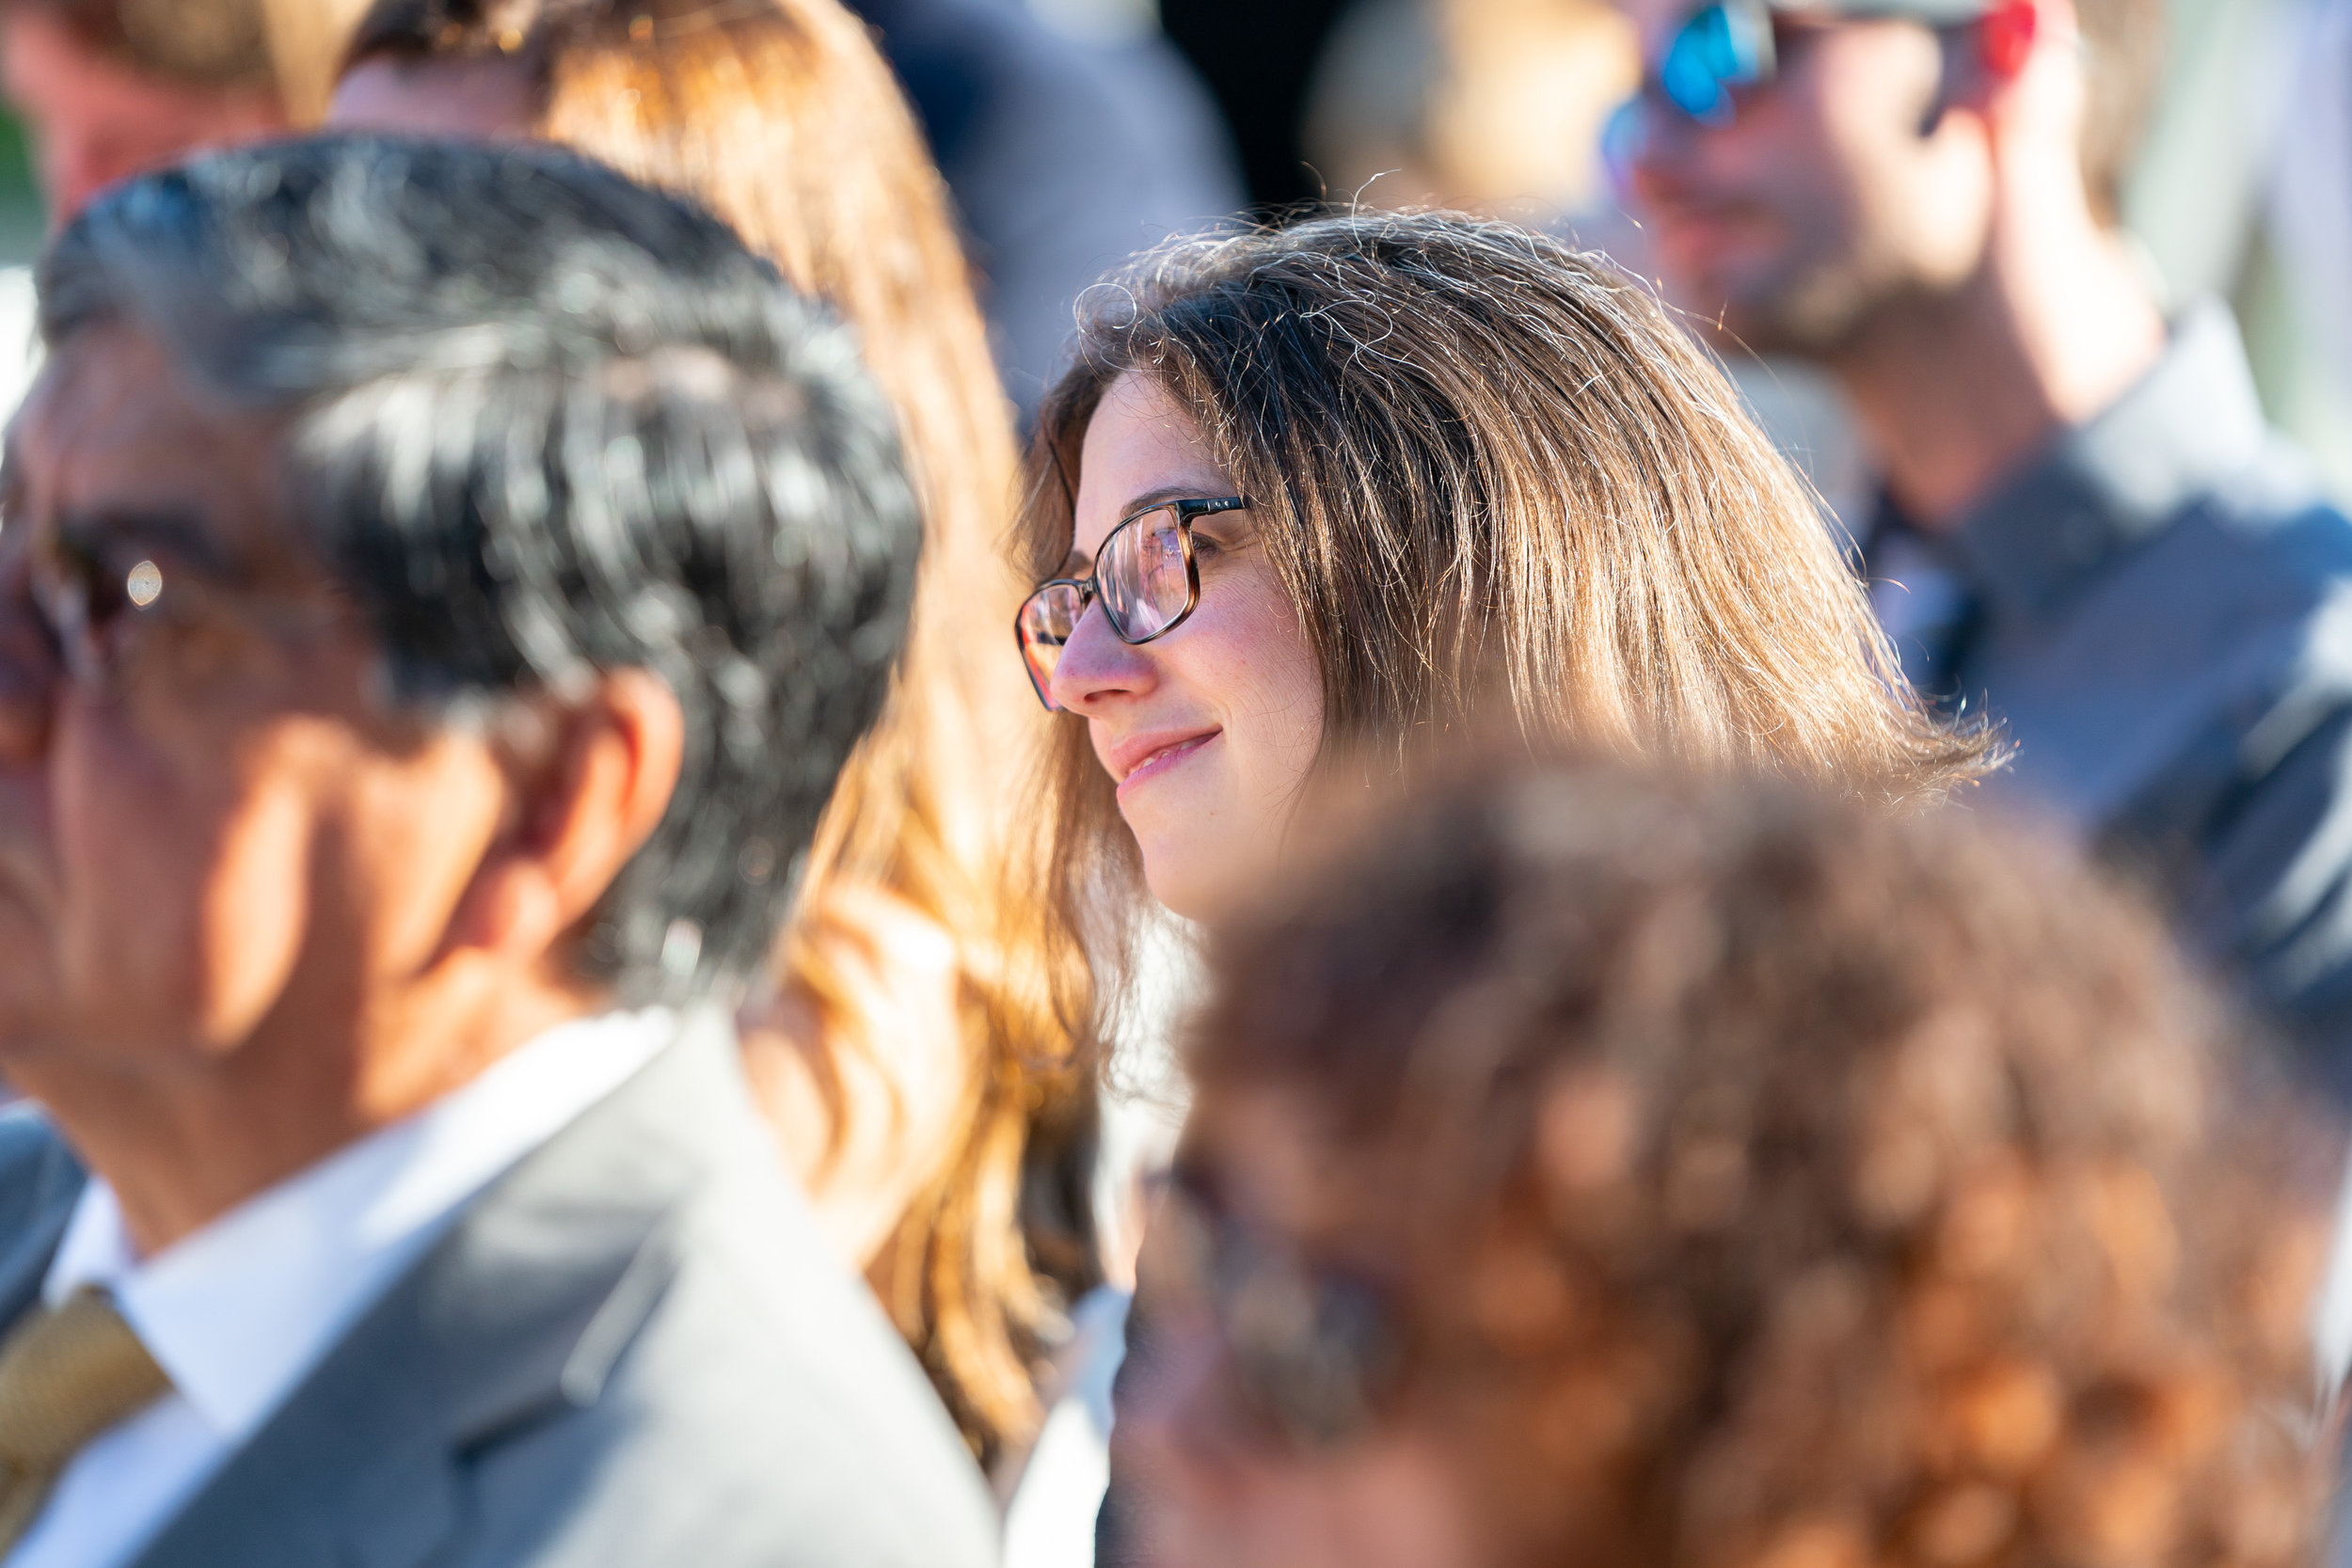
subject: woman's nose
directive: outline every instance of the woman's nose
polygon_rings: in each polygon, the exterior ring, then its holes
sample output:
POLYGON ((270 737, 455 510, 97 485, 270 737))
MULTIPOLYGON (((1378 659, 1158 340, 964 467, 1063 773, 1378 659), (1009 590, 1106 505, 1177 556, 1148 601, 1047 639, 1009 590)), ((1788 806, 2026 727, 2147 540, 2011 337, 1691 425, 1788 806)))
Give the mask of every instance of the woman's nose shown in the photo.
POLYGON ((1095 712, 1104 700, 1120 695, 1141 695, 1156 684, 1156 665, 1147 647, 1131 646, 1115 635, 1099 603, 1089 604, 1063 648, 1051 682, 1051 693, 1059 708, 1083 714, 1095 712))

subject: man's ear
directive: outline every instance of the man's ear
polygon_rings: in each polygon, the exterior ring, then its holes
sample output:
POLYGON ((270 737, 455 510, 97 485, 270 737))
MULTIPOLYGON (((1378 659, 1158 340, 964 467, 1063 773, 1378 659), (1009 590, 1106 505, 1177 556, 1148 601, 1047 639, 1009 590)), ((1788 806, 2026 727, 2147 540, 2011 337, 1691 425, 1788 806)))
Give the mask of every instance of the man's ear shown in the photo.
POLYGON ((674 795, 682 763, 684 721, 681 705, 667 684, 647 671, 629 669, 603 674, 582 695, 534 705, 503 752, 514 797, 507 828, 485 857, 451 925, 451 945, 493 950, 531 962, 545 954, 590 911, 660 821, 674 795))

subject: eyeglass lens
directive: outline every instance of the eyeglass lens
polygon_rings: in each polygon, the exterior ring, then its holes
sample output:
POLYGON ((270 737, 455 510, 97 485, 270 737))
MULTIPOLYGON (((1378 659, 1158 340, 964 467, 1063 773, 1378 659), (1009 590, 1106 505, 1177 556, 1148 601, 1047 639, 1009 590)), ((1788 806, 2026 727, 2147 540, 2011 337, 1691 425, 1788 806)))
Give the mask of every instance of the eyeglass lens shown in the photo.
POLYGON ((143 559, 125 573, 109 569, 104 563, 78 550, 58 546, 35 562, 30 587, 33 606, 48 626, 70 673, 83 681, 99 678, 103 662, 103 649, 116 622, 130 611, 150 610, 162 595, 165 577, 154 562, 143 559))
POLYGON ((1732 111, 1731 89, 1762 82, 1772 75, 1775 65, 1772 22, 1768 7, 1755 0, 1710 5, 1693 15, 1676 34, 1659 68, 1659 87, 1670 103, 1692 118, 1711 124, 1727 122, 1732 111))
POLYGON ((1087 600, 1084 591, 1075 584, 1057 582, 1042 587, 1025 603, 1019 620, 1020 644, 1030 679, 1040 699, 1050 711, 1059 709, 1051 693, 1051 684, 1062 650, 1083 614, 1087 600))
POLYGON ((1215 1317, 1232 1371, 1246 1396, 1295 1444, 1309 1449, 1335 1444, 1360 1431, 1395 1371, 1396 1351, 1388 1304, 1380 1291, 1361 1280, 1318 1269, 1287 1248, 1255 1236, 1179 1178, 1164 1211, 1168 1253, 1179 1277, 1171 1283, 1215 1317))
MULTIPOLYGON (((1654 90, 1680 112, 1705 124, 1720 126, 1729 123, 1734 114, 1732 89, 1768 81, 1778 69, 1771 8, 1759 0, 1731 0, 1709 6, 1691 16, 1676 33, 1660 65, 1654 90)), ((1601 164, 1621 201, 1630 197, 1632 170, 1644 149, 1648 132, 1643 93, 1620 104, 1603 123, 1600 140, 1601 164)))
MULTIPOLYGON (((1143 514, 1118 529, 1106 539, 1096 560, 1092 586, 1115 632, 1129 642, 1142 642, 1161 634, 1182 618, 1191 602, 1191 580, 1182 520, 1178 509, 1169 505, 1143 514)), ((1041 588, 1024 605, 1019 621, 1020 640, 1030 680, 1047 708, 1057 709, 1050 686, 1062 650, 1085 612, 1089 594, 1076 583, 1052 583, 1041 588)))
POLYGON ((1096 563, 1097 591, 1114 627, 1129 641, 1141 641, 1162 633, 1183 614, 1189 601, 1190 586, 1182 525, 1175 508, 1159 509, 1137 517, 1108 538, 1096 563))

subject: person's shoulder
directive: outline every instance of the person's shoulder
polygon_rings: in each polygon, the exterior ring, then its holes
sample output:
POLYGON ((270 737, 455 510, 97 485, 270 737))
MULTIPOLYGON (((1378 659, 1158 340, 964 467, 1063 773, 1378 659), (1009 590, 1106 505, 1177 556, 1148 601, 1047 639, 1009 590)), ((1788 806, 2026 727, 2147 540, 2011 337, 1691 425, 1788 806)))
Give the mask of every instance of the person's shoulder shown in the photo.
POLYGON ((2307 632, 2333 628, 2345 620, 2352 583, 2352 518, 2323 484, 2314 467, 2284 438, 2273 435, 2256 450, 2179 499, 2161 527, 2121 558, 2109 581, 2112 591, 2135 602, 2155 595, 2182 621, 2181 633, 2232 645, 2284 648, 2307 632))
POLYGON ((2340 499, 2329 493, 2315 465, 2284 435, 2270 429, 2256 448, 2201 491, 2190 509, 2235 546, 2284 571, 2352 574, 2352 523, 2340 499))
POLYGON ((70 1205, 85 1182, 85 1172, 47 1116, 29 1101, 19 1101, 0 1107, 0 1237, 10 1236, 50 1212, 70 1205))
MULTIPOLYGON (((531 1560, 539 1568, 623 1560, 692 1561, 707 1568, 794 1568, 853 1562, 882 1568, 985 1568, 996 1560, 997 1518, 983 1481, 935 1395, 862 1282, 827 1247, 778 1163, 728 1155, 662 1228, 663 1286, 591 1409, 518 1440, 499 1469, 507 1475, 595 1474, 593 1487, 563 1489, 570 1515, 552 1552, 531 1560)), ((526 1515, 543 1505, 528 1484, 507 1502, 526 1515)))
POLYGON ((675 1401, 681 1415, 711 1429, 736 1424, 756 1455, 765 1506, 832 1543, 808 1560, 952 1564, 993 1562, 998 1518, 981 1476, 929 1380, 863 1280, 835 1253, 778 1163, 764 1163, 706 1188, 679 1231, 681 1263, 650 1332, 646 1370, 663 1369, 664 1388, 646 1395, 675 1401))
POLYGON ((87 1183, 87 1174, 47 1117, 34 1105, 21 1101, 0 1108, 0 1280, 14 1280, 25 1271, 41 1265, 87 1183))

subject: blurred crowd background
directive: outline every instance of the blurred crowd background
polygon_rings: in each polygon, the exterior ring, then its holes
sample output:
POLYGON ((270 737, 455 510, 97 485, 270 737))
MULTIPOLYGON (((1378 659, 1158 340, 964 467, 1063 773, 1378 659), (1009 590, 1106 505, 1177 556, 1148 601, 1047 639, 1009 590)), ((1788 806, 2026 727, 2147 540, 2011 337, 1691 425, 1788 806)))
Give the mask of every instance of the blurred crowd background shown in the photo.
MULTIPOLYGON (((1163 145, 1166 155, 1136 174, 1165 188, 1130 194, 1136 240, 1230 210, 1269 212, 1326 198, 1380 206, 1443 205, 1568 229, 1643 272, 1642 234, 1612 196, 1599 150, 1604 120, 1632 89, 1640 68, 1631 24, 1604 0, 1028 0, 1027 8, 1062 48, 1091 57, 1100 82, 1136 115, 1129 133, 1163 145)), ((2318 460, 2339 497, 2352 494, 2352 302, 2334 282, 2352 260, 2352 190, 2344 129, 2352 119, 2352 8, 2339 0, 2167 0, 2170 36, 2165 85, 2126 192, 2122 216, 2166 301, 2224 296, 2238 315, 2266 412, 2318 460)), ((1827 383, 1799 369, 1776 365, 1774 377, 1748 380, 1831 502, 1846 513, 1867 494, 1867 459, 1847 435, 1827 383)), ((30 261, 44 233, 45 211, 23 122, 0 113, 0 264, 30 261)), ((1032 404, 1068 314, 1037 306, 995 325, 1016 402, 1032 404)), ((1120 261, 1133 245, 1066 259, 1070 276, 1089 276, 1120 261)), ((869 19, 887 27, 895 0, 868 0, 869 19)), ((919 58, 909 87, 924 109, 919 58)))
MULTIPOLYGON (((1063 371, 1074 318, 1094 280, 1150 245, 1242 217, 1278 218, 1313 206, 1357 210, 1445 208, 1509 221, 1605 254, 1645 280, 1662 270, 1602 152, 1611 116, 1644 87, 1640 42, 1625 11, 1611 0, 844 0, 869 31, 903 90, 951 199, 986 321, 988 351, 1025 441, 1043 424, 1050 451, 1057 408, 1047 395, 1063 371)), ((951 1000, 931 1015, 892 982, 922 968, 924 931, 896 921, 923 902, 922 877, 893 861, 886 875, 868 878, 898 907, 845 904, 839 925, 787 938, 775 966, 785 991, 801 983, 811 1020, 747 1009, 741 1018, 746 1065, 762 1107, 789 1134, 802 1085, 778 1086, 762 1073, 790 1071, 761 1053, 763 1035, 787 1036, 804 1026, 955 1043, 967 1033, 982 1069, 956 1079, 953 1104, 893 1103, 899 1125, 938 1117, 942 1165, 908 1186, 889 1163, 902 1148, 887 1142, 870 1165, 838 1132, 822 1156, 795 1166, 818 1196, 870 1180, 879 1195, 869 1214, 828 1209, 829 1241, 842 1243, 868 1280, 948 1404, 957 1425, 1008 1508, 1006 1555, 1018 1568, 1063 1568, 1095 1560, 1097 1506, 1111 1473, 1112 1370, 1119 1366, 1148 1197, 1164 1190, 1189 1098, 1174 1064, 1170 1036, 1202 989, 1197 957, 1175 921, 1141 914, 1140 959, 1123 981, 1117 1017, 1097 1018, 1120 1050, 1109 1060, 1038 1069, 1001 1046, 1017 1030, 992 1012, 985 1026, 972 1026, 968 996, 994 982, 962 973, 967 956, 938 960, 951 1000), (885 954, 862 971, 856 949, 885 954), (1027 1231, 1006 1250, 1018 1220, 1027 1231), (1069 1220, 1059 1231, 1036 1216, 1069 1220)), ((1627 931, 1654 916, 1675 940, 1689 911, 1658 914, 1646 902, 1654 889, 1589 848, 1566 849, 1582 795, 1595 790, 1603 819, 1638 824, 1661 811, 1669 828, 1688 828, 1694 842, 1760 845, 1759 861, 1692 851, 1669 876, 1726 908, 1751 897, 1772 927, 1787 889, 1755 868, 1775 853, 1836 868, 1869 863, 1871 882, 1860 915, 1842 905, 1816 947, 1793 939, 1765 956, 1798 969, 1819 960, 1824 995, 1835 991, 1838 943, 1861 947, 1883 936, 1891 974, 1916 958, 1924 989, 1950 985, 1956 1018, 1965 964, 1940 958, 1936 945, 1951 934, 1906 929, 1901 922, 1948 895, 1963 916, 1979 898, 1987 912, 1965 934, 1982 942, 1991 972, 2020 974, 2044 989, 2015 1002, 1998 1023, 2018 1038, 2050 1043, 2051 1076, 2037 1083, 2063 1121, 2068 1106, 2090 1104, 2094 1121, 2133 1094, 2118 1089, 2119 1072, 2083 1058, 2082 1044, 2110 1028, 2148 1045, 2149 1096, 2195 1101, 2207 1088, 2166 1032, 2173 1027, 2169 977, 2162 987, 2141 983, 2157 949, 2148 931, 2059 879, 2049 886, 1966 837, 1957 849, 1866 818, 1801 815, 1786 821, 1760 808, 1700 794, 1662 806, 1629 799, 1622 784, 1539 779, 1525 787, 1568 793, 1551 800, 1552 831, 1529 829, 1528 842, 1487 844, 1443 802, 1422 811, 1421 847, 1427 852, 1391 885, 1386 871, 1362 873, 1363 888, 1343 877, 1323 888, 1321 905, 1301 904, 1290 925, 1226 938, 1225 976, 1236 1009, 1231 1038, 1263 1025, 1270 1037, 1283 990, 1296 973, 1319 974, 1343 1012, 1354 995, 1351 963, 1359 951, 1394 942, 1396 964, 1382 974, 1403 973, 1438 917, 1391 929, 1368 917, 1360 929, 1344 922, 1319 924, 1332 908, 1355 913, 1425 897, 1438 901, 1474 839, 1480 875, 1511 885, 1518 878, 1586 879, 1594 896, 1625 904, 1627 931), (2114 959, 2113 994, 2126 998, 2122 1023, 2101 1014, 2106 991, 2069 992, 2066 978, 2035 965, 2065 967, 2077 939, 2087 961, 2114 959), (2005 899, 2017 888, 2027 912, 2046 906, 2059 911, 2045 953, 2030 918, 2015 926, 2005 899), (1293 942, 1293 969, 1262 958, 1253 942, 1262 936, 1267 953, 1293 942), (1945 879, 1938 855, 1968 873, 1945 879), (1264 993, 1256 1013, 1247 1011, 1251 988, 1264 993), (1856 833, 1868 839, 1862 851, 1851 847, 1856 833)), ((2268 418, 2314 457, 2338 507, 2352 505, 2352 0, 2169 0, 2168 64, 2135 162, 2122 187, 2121 218, 2131 262, 2170 323, 2207 298, 2225 301, 2245 338, 2256 389, 2268 418)), ((767 255, 787 256, 866 333, 876 379, 901 407, 911 445, 964 461, 963 476, 975 480, 972 495, 927 498, 946 525, 953 565, 973 568, 975 581, 1002 571, 994 557, 976 567, 984 529, 1005 531, 996 501, 978 499, 981 481, 1012 488, 1002 423, 984 388, 950 384, 979 361, 978 340, 958 287, 934 299, 884 298, 887 290, 856 276, 856 244, 802 254, 787 221, 764 234, 741 212, 721 212, 767 255), (882 323, 922 321, 895 341, 882 323)), ((0 115, 0 402, 18 396, 12 356, 36 334, 28 272, 61 214, 52 211, 50 198, 75 199, 152 161, 105 141, 116 121, 84 85, 22 55, 0 61, 9 108, 0 115)), ((1764 431, 1809 479, 1842 546, 1865 532, 1883 499, 1873 458, 1831 378, 1796 361, 1743 354, 1736 341, 1710 336, 1764 431)), ((974 625, 926 623, 918 612, 908 683, 916 689, 959 688, 969 729, 954 730, 955 716, 917 714, 904 733, 911 799, 926 788, 950 799, 974 737, 1003 718, 1004 690, 1013 690, 1030 721, 1001 616, 974 625), (979 669, 976 647, 1003 665, 979 669)), ((1784 1282, 1774 1275, 1770 1237, 1728 1262, 1692 1243, 1692 1255, 1662 1264, 1637 1247, 1621 1259, 1628 1277, 1658 1292, 1642 1298, 1701 1342, 1726 1316, 1767 1315, 1784 1282)), ((269 113, 294 126, 315 122, 325 105, 351 25, 365 8, 352 0, 256 0, 270 16, 269 113)), ((1852 1105, 1902 1097, 1872 1077, 1873 1042, 1839 1045, 1836 1031, 1800 1015, 1773 1025, 1792 1049, 1759 1100, 1801 1108, 1812 1089, 1808 1073, 1852 1073, 1852 1105)), ((400 70, 347 79, 337 124, 511 134, 516 128, 488 120, 466 120, 472 109, 444 82, 439 101, 403 100, 400 70)), ((2069 1217, 2012 1249, 2017 1273, 2061 1274, 2069 1249, 2110 1242, 2098 1198, 2032 1194, 2022 1201, 2069 1217)), ((598 140, 594 87, 570 79, 562 93, 538 84, 561 107, 527 129, 595 152, 646 179, 692 185, 598 140)), ((1597 990, 1646 974, 1630 937, 1622 949, 1578 922, 1572 910, 1528 940, 1553 942, 1564 953, 1587 940, 1597 990)), ((2133 1159, 2144 1153, 2170 1195, 2201 1180, 2184 1148, 2199 1140, 2153 1115, 2123 1137, 2133 1159)), ((1756 974, 1701 974, 1702 964, 1677 982, 1731 1021, 1788 1000, 1756 974)), ((1595 1186, 1664 1192, 1649 1218, 1654 1236, 1679 1235, 1675 1180, 1626 1155, 1625 1168, 1592 1177, 1595 1186)), ((2305 1296, 2262 1317, 2258 1360, 2275 1373, 2303 1350, 2305 1296)), ((2090 1345, 2145 1303, 2073 1300, 2052 1308, 2073 1344, 2090 1345)), ((2190 1206, 2214 1233, 2258 1227, 2247 1215, 2262 1209, 2255 1177, 2190 1206)), ((2352 1359, 2352 1276, 2338 1279, 2322 1313, 2321 1355, 2334 1371, 2352 1359)), ((1593 1111, 1573 1095, 1563 1097, 1564 1116, 1655 1117, 1661 1148, 1680 1137, 1671 1089, 1640 1084, 1656 1100, 1593 1111)), ((1882 1347, 1858 1329, 1851 1343, 1820 1351, 1787 1350, 1785 1375, 1793 1384, 1831 1376, 1839 1354, 1868 1364, 1882 1347)), ((361 41, 360 64, 425 57, 444 48, 426 25, 438 12, 415 7, 417 37, 361 41)), ((1821 1416, 1825 1453, 1860 1470, 1882 1430, 1821 1416)), ((1199 1067, 1224 1073, 1228 1099, 1247 1101, 1263 1074, 1237 1053, 1221 1063, 1213 1028, 1199 1067)), ((1805 1170, 1772 1172, 1757 1154, 1758 1187, 1795 1210, 1816 1200, 1805 1170)), ((1967 1249, 1919 1217, 1934 1206, 1921 1196, 1899 1221, 1923 1257, 1967 1249)), ((1518 1094, 1507 1073, 1464 1090, 1481 1115, 1507 1124, 1518 1094)), ((1959 1152, 1923 1188, 1960 1206, 1978 1178, 1959 1152)), ((1836 1550, 1749 1554, 1769 1568, 1846 1568, 1836 1550)), ((1231 1111, 1211 1125, 1201 1167, 1214 1176, 1221 1158, 1237 1170, 1248 1164, 1248 1153, 1218 1148, 1216 1136, 1233 1137, 1231 1111)), ((1708 1053, 1738 1032, 1698 1032, 1692 1058, 1697 1074, 1743 1071, 1708 1053)), ((1939 1037, 1929 1041, 1940 1059, 1981 1070, 1989 1079, 2010 1069, 1989 1051, 1979 1060, 1939 1037)), ((1189 1245, 1205 1259, 1225 1240, 1213 1233, 1223 1218, 1201 1219, 1168 1246, 1189 1245)), ((937 808, 938 819, 891 831, 935 833, 951 848, 961 823, 953 802, 937 808)), ((847 774, 843 798, 857 803, 881 773, 869 752, 847 774)), ((818 839, 818 863, 831 871, 853 864, 862 845, 818 839)), ((1614 1325, 1626 1330, 1608 1355, 1646 1354, 1656 1342, 1643 1338, 1656 1323, 1614 1325)), ((1661 1439, 1657 1485, 1681 1484, 1678 1468, 1690 1451, 1661 1439)), ((883 1060, 886 1093, 921 1080, 921 1060, 883 1060)), ((1042 1004, 1016 1022, 1051 1045, 1067 1045, 1042 1004)), ((2300 1543, 2213 1555, 2233 1563, 2286 1560, 2300 1543)), ((2173 1560, 2163 1552, 2065 1559, 2093 1568, 2173 1560)), ((2185 1437, 2166 1451, 2179 1471, 2201 1473, 2207 1455, 2185 1437)), ((2196 1382, 2170 1370, 2152 1380, 2148 1410, 2196 1382)), ((961 940, 948 895, 914 911, 961 940)), ((1613 1528, 1623 1528, 1629 1561, 1645 1558, 1634 1506, 1613 1528)), ((1327 1087, 1347 1075, 1325 1062, 1294 1068, 1302 1080, 1327 1087)), ((985 998, 990 1007, 1016 1010, 1033 999, 1007 982, 985 998)), ((1906 1309, 1932 1291, 1909 1275, 1886 1287, 1906 1309)), ((1964 1154, 1975 1137, 1992 1146, 1981 1127, 1946 1127, 1936 1132, 1964 1154)), ((1757 1475, 1788 1458, 1753 1442, 1740 1457, 1757 1475)), ((1623 1500, 1606 1478, 1592 1482, 1597 1518, 1623 1500)), ((946 245, 923 258, 937 278, 954 271, 955 259, 946 245)), ((1331 1348, 1325 1341, 1275 1347, 1301 1363, 1331 1348)), ((827 1110, 837 1114, 860 1090, 826 1084, 827 1110)), ((973 791, 1009 797, 1009 765, 973 791)), ((1983 1553, 1924 1551, 1922 1560, 1991 1561, 1983 1553)), ((852 229, 841 214, 802 215, 807 228, 852 229)), ((2342 583, 2315 566, 2314 597, 2340 594, 2342 583)), ((1186 1201, 1181 1194, 1155 1223, 1182 1227, 1186 1201)), ((1473 1164, 1419 1150, 1439 1174, 1473 1164)), ((1411 1050, 1400 1045, 1391 1069, 1401 1076, 1416 1069, 1411 1050)), ((1463 972, 1480 975, 1491 954, 1459 955, 1463 972)), ((2162 1412, 2120 1424, 2171 1432, 2162 1412)), ((2262 1275, 2271 1264, 2231 1257, 2229 1268, 2262 1275)), ((2300 1236, 2297 1265, 2310 1265, 2319 1244, 2300 1236)), ((514 47, 492 40, 475 52, 493 60, 514 47)), ((1182 1321, 1186 1305, 1180 1288, 1170 1295, 1170 1321, 1182 1321)), ((1812 539, 1808 513, 1799 491, 1791 511, 1808 520, 1797 531, 1812 539)), ((2233 1406, 2206 1423, 2217 1429, 2245 1414, 2233 1406)), ((1856 1252, 1883 1259, 1877 1241, 1854 1243, 1856 1252)), ((1382 1028, 1381 1016, 1359 1021, 1367 1038, 1382 1028)), ((1311 1424, 1319 1413, 1301 1396, 1297 1416, 1311 1424)), ((1939 1452, 1933 1434, 1916 1437, 1920 1453, 1939 1452)), ((1969 1276, 2004 1311, 2008 1297, 1969 1276)), ((1695 1407, 1707 1402, 1685 1387, 1673 1397, 1695 1407)), ((1034 663, 1038 697, 1057 705, 1034 663)), ((1526 1044, 1534 1062, 1558 1042, 1526 1044)), ((1539 1430, 1540 1411, 1511 1431, 1539 1430)), ((257 40, 223 45, 228 59, 257 40)), ((911 230, 929 223, 928 209, 916 210, 911 230)), ((2168 1281, 2143 1292, 2152 1302, 2165 1294, 2168 1281)), ((1582 261, 1556 264, 1581 279, 1582 261)), ((1983 1158, 1995 1164, 2010 1154, 1999 1148, 1983 1158)), ((1428 981, 1436 994, 1460 978, 1428 981)), ((878 167, 898 155, 888 149, 875 157, 878 167)), ((232 91, 252 84, 229 71, 232 91)), ((2161 1433, 2146 1441, 2158 1449, 2173 1439, 2161 1433)), ((1869 685, 1874 697, 1901 683, 1869 685)), ((2259 1483, 2261 1465, 2240 1465, 2259 1483)))
MULTIPOLYGON (((1295 4, 1168 0, 1156 16, 1133 0, 1057 0, 1040 13, 1087 37, 1168 40, 1200 75, 1223 114, 1249 200, 1264 208, 1317 198, 1457 207, 1569 227, 1636 271, 1645 271, 1642 239, 1611 193, 1599 150, 1603 121, 1632 88, 1639 70, 1632 29, 1620 12, 1598 0, 1360 0, 1295 4)), ((2340 497, 2352 492, 2352 308, 2340 283, 2352 256, 2352 184, 2344 177, 2346 116, 2352 116, 2352 8, 2333 0, 2168 0, 2170 38, 2165 82, 2121 214, 2167 302, 2221 295, 2236 311, 2269 416, 2316 457, 2340 497)), ((1785 365, 1769 385, 1748 380, 1833 504, 1849 516, 1868 490, 1866 456, 1851 443, 1825 384, 1785 365)))

